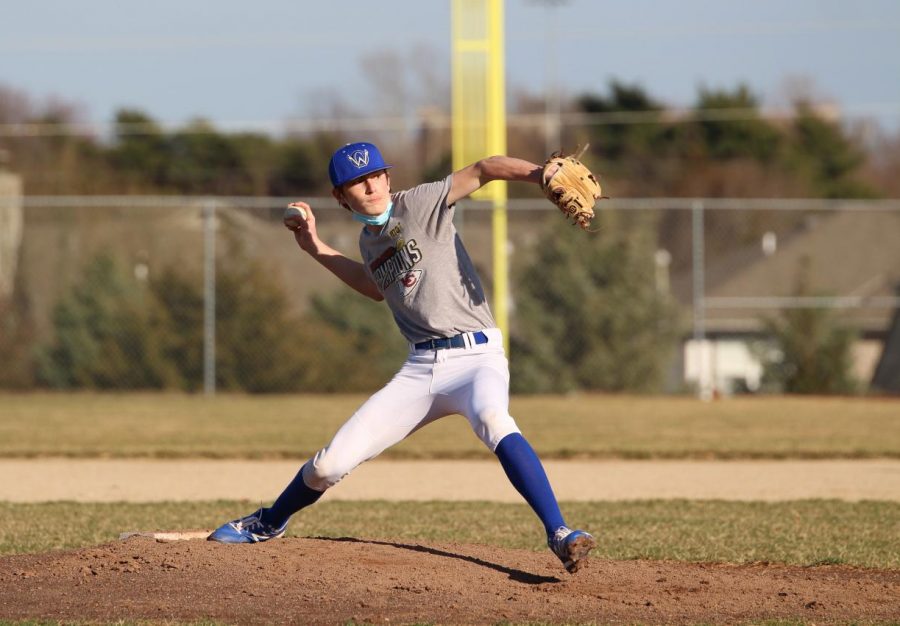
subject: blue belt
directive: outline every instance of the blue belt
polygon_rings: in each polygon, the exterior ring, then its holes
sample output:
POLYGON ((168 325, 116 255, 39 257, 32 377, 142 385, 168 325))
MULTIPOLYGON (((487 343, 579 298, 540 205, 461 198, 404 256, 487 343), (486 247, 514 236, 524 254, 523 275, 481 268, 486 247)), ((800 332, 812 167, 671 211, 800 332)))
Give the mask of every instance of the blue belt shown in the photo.
MULTIPOLYGON (((414 344, 415 350, 432 350, 452 348, 461 348, 467 346, 465 339, 466 332, 452 337, 445 337, 428 340, 414 344)), ((483 344, 488 343, 488 338, 483 331, 478 331, 470 334, 475 344, 483 344)))

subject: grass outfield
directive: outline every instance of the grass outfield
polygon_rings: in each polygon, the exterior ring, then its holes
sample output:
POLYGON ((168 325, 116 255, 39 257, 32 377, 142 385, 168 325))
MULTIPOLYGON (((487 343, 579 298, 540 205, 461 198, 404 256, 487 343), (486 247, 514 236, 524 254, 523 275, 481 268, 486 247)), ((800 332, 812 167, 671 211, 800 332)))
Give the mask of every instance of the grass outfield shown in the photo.
MULTIPOLYGON (((544 458, 860 458, 887 457, 900 458, 900 401, 888 399, 779 397, 738 398, 706 403, 687 397, 645 397, 598 395, 520 396, 512 398, 511 412, 528 438, 544 458)), ((214 398, 185 394, 0 393, 0 456, 276 458, 306 458, 325 443, 367 396, 359 395, 307 395, 273 396, 219 395, 214 398)), ((489 455, 459 416, 440 420, 384 454, 389 458, 477 458, 489 455)))
MULTIPOLYGON (((874 502, 849 503, 829 500, 776 503, 739 503, 716 501, 668 501, 569 503, 562 506, 569 522, 594 532, 598 538, 597 557, 613 559, 664 559, 686 561, 739 563, 765 561, 804 565, 841 564, 885 568, 900 568, 900 503, 874 502)), ((538 520, 526 505, 476 502, 442 503, 322 502, 295 516, 288 531, 288 536, 321 536, 479 543, 537 550, 546 549, 538 520)), ((32 552, 88 546, 115 540, 122 531, 210 528, 251 511, 258 503, 232 502, 114 504, 43 503, 39 504, 0 503, 0 554, 32 552)))

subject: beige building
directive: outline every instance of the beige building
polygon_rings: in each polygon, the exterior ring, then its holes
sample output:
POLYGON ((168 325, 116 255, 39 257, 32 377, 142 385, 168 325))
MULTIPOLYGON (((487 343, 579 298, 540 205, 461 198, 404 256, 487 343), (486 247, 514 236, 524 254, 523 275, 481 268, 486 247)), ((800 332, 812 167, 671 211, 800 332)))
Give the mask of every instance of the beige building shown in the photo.
MULTIPOLYGON (((900 211, 849 210, 808 216, 802 225, 779 239, 771 232, 763 236, 761 241, 708 262, 705 273, 704 341, 685 340, 682 352, 684 381, 711 394, 758 390, 762 373, 762 354, 766 349, 764 319, 774 317, 785 307, 823 307, 831 309, 839 319, 859 334, 853 349, 853 372, 857 380, 883 391, 900 392, 898 311, 900 298, 900 211), (800 297, 796 290, 802 273, 807 280, 807 292, 800 297)), ((693 283, 690 271, 672 278, 673 295, 688 308, 692 305, 693 283)))

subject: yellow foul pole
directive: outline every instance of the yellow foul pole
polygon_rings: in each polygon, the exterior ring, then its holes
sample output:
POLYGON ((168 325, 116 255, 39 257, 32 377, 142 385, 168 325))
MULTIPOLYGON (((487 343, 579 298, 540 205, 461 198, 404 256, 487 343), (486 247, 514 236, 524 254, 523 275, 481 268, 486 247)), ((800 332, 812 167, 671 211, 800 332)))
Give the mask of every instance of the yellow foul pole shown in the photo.
MULTIPOLYGON (((504 14, 503 0, 452 0, 452 142, 453 166, 454 172, 486 156, 506 153, 504 14)), ((507 255, 507 182, 495 180, 472 195, 474 199, 492 202, 494 300, 492 308, 498 326, 503 332, 505 347, 509 352, 508 272, 507 255)))

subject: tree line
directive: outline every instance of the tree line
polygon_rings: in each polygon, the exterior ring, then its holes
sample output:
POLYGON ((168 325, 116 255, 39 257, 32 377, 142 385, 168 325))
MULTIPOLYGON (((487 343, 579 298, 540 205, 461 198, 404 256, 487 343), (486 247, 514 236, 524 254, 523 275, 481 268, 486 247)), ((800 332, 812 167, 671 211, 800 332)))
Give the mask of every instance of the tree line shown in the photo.
MULTIPOLYGON (((511 332, 511 388, 514 393, 543 393, 577 391, 662 392, 671 358, 688 323, 671 296, 654 288, 654 217, 603 214, 601 235, 572 237, 571 226, 555 219, 542 242, 514 271, 515 312, 511 332)), ((86 264, 77 283, 55 304, 52 337, 35 341, 25 309, 0 305, 0 388, 35 388, 117 390, 146 389, 198 391, 204 386, 204 296, 201 279, 174 265, 147 279, 138 278, 121 257, 102 251, 86 264)), ((215 312, 215 381, 218 390, 252 392, 368 392, 385 384, 404 358, 408 347, 393 327, 389 308, 345 289, 313 296, 306 312, 292 312, 284 288, 260 261, 238 248, 217 258, 215 312)), ((770 320, 770 329, 782 358, 767 363, 766 388, 803 393, 848 393, 856 390, 849 374, 852 335, 822 311, 789 311, 782 321, 770 320)))
MULTIPOLYGON (((642 87, 612 82, 603 93, 582 94, 567 104, 571 110, 591 115, 634 114, 640 123, 608 123, 565 128, 563 144, 592 143, 586 159, 600 175, 606 189, 616 196, 874 197, 891 192, 868 169, 872 156, 847 126, 819 114, 812 105, 798 100, 790 117, 773 121, 762 114, 757 97, 743 85, 731 90, 700 90, 694 107, 676 119, 642 87), (736 120, 721 112, 741 111, 736 120)), ((674 301, 653 289, 653 252, 661 246, 673 253, 673 271, 689 259, 689 217, 671 211, 649 221, 601 214, 601 236, 574 238, 563 223, 553 227, 523 265, 515 267, 516 308, 512 331, 512 383, 516 393, 575 390, 650 391, 661 389, 671 354, 687 325, 674 301)), ((0 303, 0 361, 11 365, 0 371, 0 387, 199 389, 202 385, 202 295, 198 278, 173 267, 141 284, 112 255, 99 255, 85 267, 82 280, 55 305, 53 339, 39 342, 33 335, 26 297, 0 303)), ((168 131, 144 111, 129 109, 117 112, 115 131, 109 139, 74 134, 0 138, 10 168, 22 174, 28 194, 208 194, 293 196, 328 195, 327 161, 333 149, 347 138, 331 132, 277 137, 260 133, 224 133, 202 120, 168 131)), ((236 255, 217 260, 217 385, 222 389, 255 392, 369 390, 386 381, 407 349, 392 329, 388 309, 344 291, 314 297, 303 314, 292 313, 281 287, 251 257, 236 255), (349 368, 364 361, 368 368, 349 368)), ((847 392, 847 355, 852 337, 816 311, 773 322, 770 329, 781 345, 784 358, 767 369, 767 379, 782 390, 847 392), (810 373, 825 356, 841 371, 810 373)), ((801 214, 743 223, 709 213, 707 229, 718 234, 707 250, 710 258, 758 237, 762 230, 789 230, 801 214)), ((0 88, 0 123, 71 124, 78 120, 73 109, 62 104, 38 108, 7 88, 0 88)), ((449 171, 449 136, 420 135, 440 149, 409 146, 390 160, 407 164, 409 183, 440 177, 449 171)), ((537 130, 510 129, 510 154, 540 162, 546 156, 537 130)), ((511 186, 511 194, 539 193, 534 189, 511 186)))
MULTIPOLYGON (((618 197, 636 196, 783 197, 872 197, 892 192, 880 184, 897 176, 875 176, 866 170, 867 160, 876 160, 847 126, 820 114, 808 101, 796 100, 791 117, 773 120, 763 115, 758 98, 743 84, 731 89, 699 89, 695 104, 681 116, 673 117, 664 104, 640 86, 613 81, 601 92, 580 94, 565 104, 568 112, 601 116, 596 122, 564 128, 561 148, 572 148, 578 143, 591 142, 591 153, 587 158, 618 197)), ((77 106, 57 101, 44 105, 34 104, 26 95, 0 84, 0 124, 51 124, 63 130, 48 136, 0 136, 0 148, 7 153, 8 167, 22 174, 29 195, 155 193, 297 196, 328 193, 327 160, 337 145, 360 137, 334 132, 274 135, 252 132, 225 133, 201 118, 174 129, 165 129, 148 113, 131 107, 117 111, 111 138, 65 132, 79 122, 77 106)), ((394 148, 390 159, 411 169, 409 183, 445 175, 449 166, 449 128, 436 132, 423 128, 410 145, 382 133, 371 133, 394 148)), ((546 157, 538 128, 512 126, 508 130, 510 153, 541 163, 546 157)), ((521 112, 535 112, 536 102, 522 99, 521 112)), ((510 193, 525 193, 513 185, 510 193)), ((889 141, 878 144, 889 150, 889 141)))

